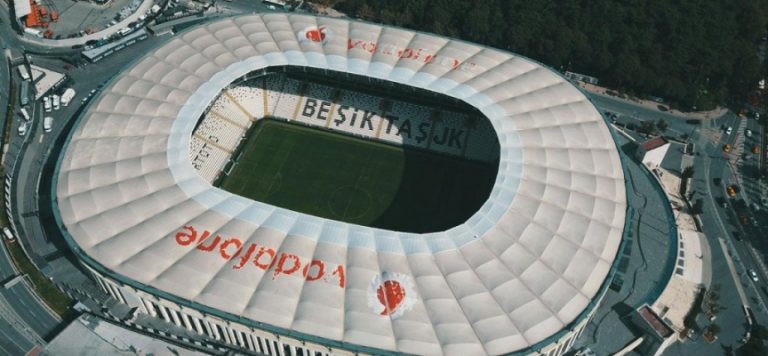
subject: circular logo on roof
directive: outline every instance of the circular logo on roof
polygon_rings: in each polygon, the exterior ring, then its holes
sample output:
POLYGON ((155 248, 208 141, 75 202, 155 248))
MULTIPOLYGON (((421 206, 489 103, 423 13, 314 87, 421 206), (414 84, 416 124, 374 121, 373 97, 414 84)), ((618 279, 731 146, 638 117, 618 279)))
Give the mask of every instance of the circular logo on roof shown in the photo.
POLYGON ((372 279, 368 289, 368 306, 375 312, 382 316, 387 316, 393 319, 397 319, 409 310, 411 310, 416 302, 416 295, 414 287, 410 277, 404 274, 388 272, 385 272, 381 275, 376 275, 372 279))
POLYGON ((302 30, 297 33, 298 38, 300 42, 306 42, 306 41, 326 43, 326 41, 332 36, 332 31, 322 26, 318 27, 309 27, 302 30))

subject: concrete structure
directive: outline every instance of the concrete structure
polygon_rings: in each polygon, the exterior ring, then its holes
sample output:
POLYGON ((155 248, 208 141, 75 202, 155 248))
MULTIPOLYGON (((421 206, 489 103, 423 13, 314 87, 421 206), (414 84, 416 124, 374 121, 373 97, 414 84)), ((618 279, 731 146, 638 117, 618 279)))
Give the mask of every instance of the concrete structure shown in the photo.
POLYGON ((88 314, 84 314, 73 321, 44 347, 41 355, 129 355, 204 356, 204 353, 180 347, 130 330, 88 314))
POLYGON ((68 243, 106 292, 133 308, 248 351, 275 354, 413 353, 418 354, 498 354, 511 353, 560 355, 566 352, 589 320, 606 289, 625 227, 626 194, 622 166, 612 137, 598 112, 577 88, 551 70, 524 58, 481 46, 422 33, 345 20, 278 14, 235 17, 201 26, 176 37, 115 78, 81 116, 58 165, 54 186, 57 218, 68 243), (443 232, 416 234, 382 230, 314 217, 242 198, 216 188, 199 176, 189 161, 191 133, 204 111, 223 88, 245 75, 272 66, 285 65, 348 72, 438 92, 466 102, 485 114, 496 132, 501 148, 499 173, 489 200, 466 222, 443 232))

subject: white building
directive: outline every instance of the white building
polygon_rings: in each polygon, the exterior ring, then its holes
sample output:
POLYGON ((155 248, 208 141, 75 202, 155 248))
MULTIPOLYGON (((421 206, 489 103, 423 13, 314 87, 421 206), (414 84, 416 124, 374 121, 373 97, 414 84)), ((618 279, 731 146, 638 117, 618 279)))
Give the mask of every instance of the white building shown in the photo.
POLYGON ((636 153, 636 157, 650 170, 653 170, 661 166, 661 163, 669 150, 670 144, 664 137, 660 136, 644 142, 640 144, 636 153))

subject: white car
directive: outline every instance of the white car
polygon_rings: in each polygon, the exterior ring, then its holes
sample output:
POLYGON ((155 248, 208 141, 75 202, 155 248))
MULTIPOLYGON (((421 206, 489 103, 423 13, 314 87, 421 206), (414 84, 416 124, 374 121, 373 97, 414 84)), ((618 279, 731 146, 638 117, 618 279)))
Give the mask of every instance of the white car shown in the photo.
POLYGON ((18 127, 18 132, 19 136, 23 136, 26 134, 27 130, 27 123, 25 122, 18 127))
POLYGON ((51 112, 52 108, 51 101, 49 97, 47 96, 46 95, 43 99, 44 108, 45 112, 51 112))
POLYGON ((752 131, 750 129, 746 129, 745 133, 746 137, 751 137, 752 135, 752 131))
POLYGON ((51 132, 52 130, 53 118, 49 116, 44 118, 43 128, 45 133, 51 132))
POLYGON ((732 127, 728 126, 730 127, 727 127, 726 132, 727 135, 730 135, 732 132, 732 127))
POLYGON ((752 269, 750 269, 749 272, 749 274, 754 283, 760 282, 759 281, 756 271, 752 269))
POLYGON ((6 238, 7 240, 12 241, 14 240, 14 237, 12 233, 8 227, 3 227, 3 234, 6 238))

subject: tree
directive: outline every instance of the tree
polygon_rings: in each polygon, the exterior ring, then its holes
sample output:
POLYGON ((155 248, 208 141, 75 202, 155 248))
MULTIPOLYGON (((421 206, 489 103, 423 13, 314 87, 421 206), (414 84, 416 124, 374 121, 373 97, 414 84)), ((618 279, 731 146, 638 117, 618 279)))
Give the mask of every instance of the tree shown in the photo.
POLYGON ((696 199, 695 203, 692 205, 691 210, 691 214, 696 215, 702 214, 703 210, 703 200, 699 198, 700 199, 696 199))
POLYGON ((671 107, 687 110, 695 106, 700 110, 707 110, 719 103, 743 100, 767 70, 759 62, 757 54, 758 45, 768 23, 768 2, 759 0, 730 0, 638 1, 619 2, 607 0, 580 1, 566 0, 387 0, 319 0, 324 4, 336 4, 337 9, 350 15, 413 29, 457 37, 525 55, 555 68, 585 73, 598 77, 601 84, 640 96, 662 96, 671 107))
POLYGON ((689 166, 685 168, 682 173, 682 178, 684 179, 691 178, 694 174, 694 170, 693 166, 689 166))
POLYGON ((768 336, 768 330, 763 326, 759 324, 755 324, 752 329, 751 337, 747 343, 737 350, 737 355, 744 356, 762 356, 768 354, 768 349, 765 345, 765 341, 768 336))
POLYGON ((650 121, 642 121, 637 131, 648 135, 652 135, 656 134, 657 131, 654 122, 650 121))
POLYGON ((717 335, 721 330, 720 326, 714 322, 707 327, 707 330, 713 334, 713 335, 717 335))
POLYGON ((665 120, 660 118, 656 123, 656 127, 659 131, 664 132, 665 132, 668 127, 668 125, 665 120))

